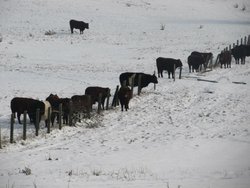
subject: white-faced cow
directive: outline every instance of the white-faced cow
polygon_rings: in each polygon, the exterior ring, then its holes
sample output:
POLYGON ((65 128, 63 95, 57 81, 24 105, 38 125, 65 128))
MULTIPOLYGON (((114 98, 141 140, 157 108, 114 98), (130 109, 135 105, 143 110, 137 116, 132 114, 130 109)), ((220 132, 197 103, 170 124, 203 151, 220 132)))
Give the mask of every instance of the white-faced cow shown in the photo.
POLYGON ((82 21, 72 20, 71 19, 69 23, 70 25, 71 32, 73 35, 73 29, 76 28, 74 29, 79 29, 80 30, 80 34, 83 34, 83 32, 85 29, 89 29, 89 24, 82 21))
POLYGON ((89 87, 85 89, 85 95, 89 95, 91 96, 92 104, 95 104, 95 102, 98 102, 99 98, 100 94, 101 96, 101 104, 104 111, 104 107, 105 99, 110 96, 110 90, 109 88, 97 87, 89 87))
POLYGON ((129 102, 132 97, 132 90, 127 86, 123 86, 119 89, 118 94, 118 98, 120 102, 121 106, 121 111, 125 110, 124 109, 124 106, 126 111, 129 109, 129 102))
POLYGON ((133 72, 127 72, 120 74, 119 78, 121 86, 132 86, 132 78, 134 78, 134 85, 135 87, 138 86, 139 78, 139 74, 141 77, 141 88, 147 87, 150 83, 152 83, 157 84, 158 82, 157 78, 154 73, 153 75, 143 73, 133 72))
POLYGON ((182 67, 183 66, 181 60, 179 59, 166 58, 160 57, 156 59, 156 63, 158 72, 158 77, 163 77, 163 70, 167 70, 168 74, 168 78, 170 79, 170 74, 172 74, 172 78, 174 78, 174 74, 173 74, 175 70, 174 69, 175 66, 175 69, 179 67, 182 67))

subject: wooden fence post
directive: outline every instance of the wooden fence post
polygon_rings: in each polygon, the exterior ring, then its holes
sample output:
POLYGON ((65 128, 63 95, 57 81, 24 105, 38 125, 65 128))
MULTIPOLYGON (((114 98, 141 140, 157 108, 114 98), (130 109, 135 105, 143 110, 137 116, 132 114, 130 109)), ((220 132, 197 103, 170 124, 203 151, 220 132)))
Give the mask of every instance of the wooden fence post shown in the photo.
POLYGON ((181 65, 179 75, 179 79, 181 79, 182 67, 181 65))
POLYGON ((69 107, 69 126, 72 126, 73 124, 73 116, 72 118, 73 114, 73 105, 72 100, 70 100, 69 107))
POLYGON ((245 36, 244 39, 244 45, 247 45, 247 36, 245 36))
POLYGON ((16 115, 12 114, 11 115, 10 129, 10 143, 13 143, 14 141, 13 137, 14 135, 14 116, 16 115))
POLYGON ((27 111, 24 111, 24 115, 23 124, 23 140, 26 140, 26 134, 27 120, 27 111))
POLYGON ((97 113, 100 114, 101 110, 102 99, 102 95, 103 94, 99 93, 98 100, 98 108, 97 113))
POLYGON ((118 97, 119 85, 117 85, 115 93, 113 98, 112 105, 114 107, 116 107, 118 104, 118 97))
POLYGON ((140 73, 138 76, 138 95, 140 95, 141 91, 141 83, 142 75, 140 73))
POLYGON ((59 130, 63 129, 62 128, 62 103, 60 103, 59 106, 59 130))
POLYGON ((37 137, 39 134, 39 129, 40 115, 40 111, 39 107, 36 111, 36 122, 34 122, 35 124, 36 133, 35 134, 37 137))
POLYGON ((107 95, 106 106, 106 110, 110 109, 109 108, 109 102, 110 94, 110 90, 109 88, 107 95))
POLYGON ((239 46, 239 40, 237 40, 237 46, 239 46))
POLYGON ((243 42, 243 38, 241 38, 241 41, 240 43, 242 46, 243 42))

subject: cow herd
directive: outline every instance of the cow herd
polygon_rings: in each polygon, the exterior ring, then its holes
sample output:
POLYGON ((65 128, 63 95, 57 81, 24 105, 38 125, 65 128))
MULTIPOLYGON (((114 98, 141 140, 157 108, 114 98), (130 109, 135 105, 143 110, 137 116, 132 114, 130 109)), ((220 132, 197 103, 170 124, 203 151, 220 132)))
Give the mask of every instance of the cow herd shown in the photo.
MULTIPOLYGON (((52 127, 55 120, 59 116, 60 104, 62 109, 62 117, 64 125, 69 123, 69 115, 71 111, 72 113, 79 112, 83 112, 85 113, 92 110, 92 105, 99 101, 101 104, 102 109, 104 109, 105 100, 110 96, 110 89, 106 87, 95 87, 87 87, 84 95, 75 95, 69 98, 60 98, 55 94, 51 94, 43 101, 29 98, 19 97, 12 98, 10 106, 13 114, 17 114, 18 123, 21 124, 20 116, 26 111, 31 123, 40 122, 41 119, 45 120, 46 124, 49 116, 51 119, 52 127), (49 108, 51 109, 49 115, 49 108)), ((156 74, 151 75, 140 72, 125 72, 120 74, 119 78, 121 87, 116 94, 120 102, 122 112, 125 108, 126 112, 129 108, 129 102, 132 97, 132 93, 131 86, 137 86, 141 89, 148 86, 150 83, 157 84, 158 82, 156 74)), ((250 45, 242 45, 234 47, 232 50, 227 50, 220 53, 217 58, 222 67, 231 68, 232 55, 234 57, 236 64, 239 64, 239 59, 241 59, 241 63, 244 64, 246 56, 250 56, 250 45)), ((212 62, 213 55, 211 52, 207 53, 194 51, 188 56, 187 61, 189 72, 198 71, 202 68, 207 69, 209 62, 212 62)), ((171 75, 174 79, 174 73, 177 68, 182 68, 183 65, 180 59, 158 57, 156 60, 156 65, 158 72, 158 78, 163 77, 163 72, 165 69, 168 73, 168 79, 171 75)), ((80 30, 80 34, 82 34, 84 30, 89 28, 89 24, 84 22, 74 20, 70 20, 70 28, 72 34, 74 28, 80 30)))

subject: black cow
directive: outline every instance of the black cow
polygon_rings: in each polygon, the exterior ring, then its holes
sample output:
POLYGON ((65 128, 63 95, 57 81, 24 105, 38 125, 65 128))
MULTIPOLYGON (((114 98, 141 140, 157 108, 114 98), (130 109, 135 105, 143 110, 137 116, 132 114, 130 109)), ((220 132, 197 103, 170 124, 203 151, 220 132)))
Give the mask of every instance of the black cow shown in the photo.
POLYGON ((131 72, 126 72, 121 74, 120 74, 119 78, 121 86, 123 86, 124 83, 126 87, 127 86, 131 86, 132 84, 132 78, 134 78, 134 85, 135 87, 138 86, 139 75, 141 75, 141 89, 148 86, 151 83, 157 84, 158 82, 157 78, 154 73, 153 75, 143 73, 131 72))
POLYGON ((89 29, 89 24, 82 21, 72 20, 71 19, 69 23, 70 25, 71 32, 73 35, 73 29, 76 28, 74 29, 79 29, 80 30, 80 34, 83 34, 83 32, 85 29, 89 29))
POLYGON ((232 57, 231 56, 231 52, 229 51, 223 51, 225 52, 221 52, 219 55, 219 61, 221 65, 221 69, 222 68, 224 64, 224 68, 228 68, 230 67, 231 69, 231 61, 232 57))
POLYGON ((205 61, 203 56, 201 55, 190 55, 188 58, 189 72, 191 72, 191 68, 193 73, 195 71, 193 70, 199 71, 199 67, 200 69, 203 64, 204 66, 205 61))
MULTIPOLYGON (((21 123, 20 117, 22 113, 23 115, 25 111, 28 111, 29 107, 33 100, 33 99, 28 98, 16 97, 11 100, 11 105, 10 103, 11 110, 14 115, 17 113, 17 118, 20 125, 21 123)), ((30 122, 31 122, 35 121, 29 116, 30 120, 30 122)))
POLYGON ((71 97, 72 103, 72 111, 73 113, 82 112, 87 112, 91 110, 92 108, 92 104, 91 97, 87 95, 75 95, 71 97))
POLYGON ((97 103, 99 99, 99 95, 101 95, 101 104, 104 111, 104 107, 105 99, 110 96, 110 90, 109 88, 95 87, 89 87, 85 89, 85 95, 89 95, 91 96, 92 104, 95 104, 96 101, 97 103))
POLYGON ((182 67, 183 66, 181 60, 179 59, 166 58, 160 57, 156 59, 156 63, 158 72, 158 77, 163 77, 163 70, 167 70, 168 72, 168 78, 170 78, 170 74, 172 74, 172 78, 174 78, 174 74, 173 74, 175 70, 174 69, 175 66, 175 69, 179 67, 182 67))
POLYGON ((120 102, 121 106, 121 111, 125 110, 124 109, 124 106, 126 111, 129 109, 129 102, 132 97, 132 90, 127 86, 123 86, 119 89, 118 94, 118 98, 120 102))
POLYGON ((246 56, 250 56, 250 45, 238 45, 240 46, 235 46, 231 51, 232 54, 235 60, 236 64, 239 64, 239 59, 241 59, 241 64, 245 64, 245 60, 246 56))
POLYGON ((204 69, 206 69, 208 65, 209 61, 212 61, 213 55, 211 52, 205 53, 207 52, 200 52, 194 51, 190 54, 193 55, 202 56, 204 58, 204 62, 201 66, 203 65, 204 67, 204 69))
POLYGON ((49 101, 52 107, 52 111, 51 118, 52 126, 54 125, 54 121, 57 116, 57 121, 59 117, 59 105, 62 104, 62 110, 63 122, 64 124, 68 124, 68 118, 70 110, 70 99, 68 98, 59 98, 57 95, 51 94, 45 99, 48 101, 49 101))
POLYGON ((39 118, 38 116, 39 120, 38 119, 39 123, 41 119, 44 119, 47 125, 48 113, 48 108, 50 108, 51 107, 49 102, 48 101, 44 101, 44 102, 38 100, 27 98, 16 97, 11 100, 11 109, 12 113, 16 113, 17 111, 17 115, 19 124, 21 124, 20 117, 20 115, 24 113, 24 111, 27 111, 27 113, 31 121, 31 123, 36 123, 36 115, 37 109, 40 109, 39 118))

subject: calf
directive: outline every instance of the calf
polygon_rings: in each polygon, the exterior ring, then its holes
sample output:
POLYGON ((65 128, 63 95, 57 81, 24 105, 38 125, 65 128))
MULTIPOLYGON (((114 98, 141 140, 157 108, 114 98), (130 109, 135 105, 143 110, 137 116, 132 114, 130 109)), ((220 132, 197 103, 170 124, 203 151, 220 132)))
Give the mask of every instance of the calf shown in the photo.
POLYGON ((120 102, 121 106, 121 111, 125 110, 124 109, 124 105, 125 107, 126 112, 129 108, 129 102, 132 97, 132 90, 127 86, 123 86, 119 89, 118 94, 118 98, 120 102))
POLYGON ((76 28, 74 29, 79 29, 80 30, 80 34, 83 34, 83 32, 85 29, 89 29, 89 24, 82 21, 72 20, 71 19, 69 23, 70 25, 71 32, 73 35, 73 29, 76 28))
POLYGON ((99 95, 101 95, 101 104, 104 111, 104 107, 105 99, 109 97, 110 95, 110 90, 109 88, 95 87, 89 87, 85 89, 85 95, 89 95, 91 96, 92 104, 96 104, 94 103, 99 101, 99 95))
POLYGON ((170 74, 172 74, 172 78, 174 78, 174 74, 172 73, 174 73, 176 68, 181 67, 182 67, 182 63, 179 58, 177 61, 177 59, 167 58, 160 57, 156 59, 156 63, 158 72, 158 77, 163 77, 163 70, 167 70, 168 74, 168 78, 170 79, 170 74))

